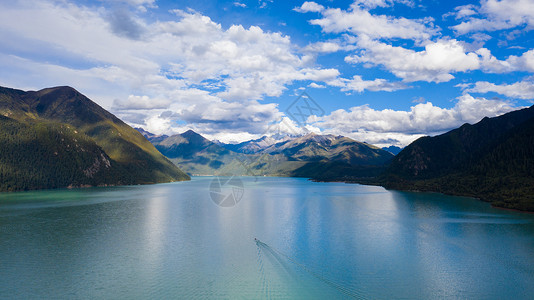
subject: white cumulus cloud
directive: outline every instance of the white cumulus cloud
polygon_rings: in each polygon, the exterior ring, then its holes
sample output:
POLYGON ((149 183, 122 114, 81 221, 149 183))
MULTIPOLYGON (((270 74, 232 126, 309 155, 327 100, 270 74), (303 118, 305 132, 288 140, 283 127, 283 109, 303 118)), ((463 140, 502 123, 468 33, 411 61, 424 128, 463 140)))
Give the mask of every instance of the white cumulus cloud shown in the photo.
POLYGON ((385 79, 377 78, 373 80, 364 80, 360 75, 354 75, 351 79, 339 78, 327 82, 327 84, 331 86, 340 87, 342 91, 346 92, 350 92, 354 91, 360 93, 366 90, 373 91, 385 91, 390 92, 407 88, 407 86, 400 82, 391 82, 385 79))
POLYGON ((387 109, 381 110, 375 110, 367 105, 352 107, 348 111, 342 109, 334 111, 328 115, 321 117, 310 117, 309 122, 315 126, 322 128, 326 132, 337 134, 344 133, 358 140, 382 146, 390 145, 405 146, 421 136, 442 133, 460 126, 465 123, 475 123, 485 117, 494 117, 511 111, 515 109, 509 102, 497 100, 490 100, 483 98, 475 98, 468 94, 459 97, 454 107, 448 109, 435 106, 430 102, 417 104, 407 111, 387 109))
POLYGON ((248 6, 244 3, 236 1, 236 2, 233 3, 234 6, 245 8, 248 6))
POLYGON ((528 79, 510 84, 496 84, 485 81, 481 81, 477 82, 473 85, 464 86, 464 92, 469 93, 483 93, 494 92, 505 96, 511 98, 521 99, 525 99, 529 100, 534 99, 534 78, 530 78, 528 79))
MULTIPOLYGON (((289 37, 278 32, 264 31, 261 27, 234 25, 226 28, 206 16, 191 10, 174 10, 174 19, 163 21, 146 21, 134 11, 101 8, 97 9, 61 1, 32 1, 0 2, 0 38, 10 41, 10 49, 26 49, 13 53, 0 51, 0 61, 3 67, 0 74, 4 84, 32 89, 58 85, 72 85, 118 115, 160 133, 164 129, 172 132, 186 122, 193 123, 203 133, 235 136, 240 132, 261 132, 262 126, 281 116, 276 104, 261 103, 264 96, 280 96, 288 85, 296 81, 330 81, 341 75, 337 69, 316 67, 312 58, 291 42, 289 37)), ((125 0, 128 4, 150 6, 157 2, 148 0, 125 0)), ((330 51, 333 45, 325 44, 321 49, 330 51)))
POLYGON ((318 53, 330 53, 338 51, 342 48, 341 47, 338 43, 330 42, 318 42, 307 45, 304 49, 306 51, 318 53))
POLYGON ((383 38, 390 39, 394 38, 409 39, 424 41, 429 39, 437 34, 439 30, 432 24, 433 19, 429 18, 421 19, 407 19, 403 17, 399 18, 385 15, 375 15, 371 13, 366 9, 361 7, 358 3, 353 3, 348 10, 342 10, 338 8, 330 8, 321 11, 322 18, 311 20, 310 23, 321 26, 322 30, 327 33, 338 33, 347 32, 358 35, 363 34, 372 38, 383 38))
POLYGON ((320 12, 324 10, 324 6, 312 1, 306 1, 299 7, 295 7, 294 10, 301 13, 314 12, 320 12))
POLYGON ((435 42, 428 43, 423 51, 417 51, 387 44, 365 37, 360 37, 357 42, 358 47, 364 49, 360 54, 347 56, 345 60, 350 63, 369 63, 375 65, 382 65, 398 77, 403 79, 408 82, 418 81, 441 82, 447 82, 455 77, 450 73, 475 70, 480 68, 480 61, 479 56, 475 53, 466 53, 464 46, 458 40, 439 40, 435 42))
POLYGON ((527 25, 527 30, 533 29, 534 23, 534 2, 531 0, 482 0, 480 6, 468 5, 461 6, 456 8, 456 13, 452 13, 459 19, 466 19, 459 24, 452 27, 457 33, 462 34, 477 31, 492 31, 512 28, 520 26, 527 25))

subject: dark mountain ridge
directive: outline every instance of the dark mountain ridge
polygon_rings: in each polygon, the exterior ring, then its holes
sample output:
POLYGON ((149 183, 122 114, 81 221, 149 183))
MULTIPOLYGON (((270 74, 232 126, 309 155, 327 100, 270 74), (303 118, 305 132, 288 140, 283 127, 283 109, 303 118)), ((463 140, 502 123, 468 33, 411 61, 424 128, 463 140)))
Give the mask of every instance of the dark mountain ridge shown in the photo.
POLYGON ((501 137, 511 133, 513 129, 534 117, 534 107, 530 107, 493 118, 486 117, 479 122, 473 125, 469 124, 465 124, 458 128, 444 134, 433 137, 423 137, 415 141, 398 154, 396 158, 393 160, 389 170, 397 174, 411 178, 418 179, 435 177, 462 168, 479 159, 481 154, 485 153, 498 144, 502 142, 501 137))
POLYGON ((472 196, 491 202, 494 206, 534 211, 534 106, 491 118, 485 118, 473 125, 465 124, 459 128, 438 136, 420 138, 408 146, 395 157, 389 167, 378 179, 377 183, 392 189, 431 191, 457 195, 472 196))

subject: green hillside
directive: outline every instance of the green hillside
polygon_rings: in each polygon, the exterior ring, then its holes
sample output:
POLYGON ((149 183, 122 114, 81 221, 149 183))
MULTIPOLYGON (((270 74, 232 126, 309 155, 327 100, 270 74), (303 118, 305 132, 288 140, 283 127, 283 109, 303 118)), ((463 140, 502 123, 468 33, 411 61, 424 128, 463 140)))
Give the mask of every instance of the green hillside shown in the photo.
POLYGON ((91 185, 142 184, 186 180, 190 178, 162 155, 138 132, 75 90, 69 87, 50 88, 35 92, 28 92, 0 87, 0 115, 3 115, 0 131, 3 140, 1 161, 3 183, 0 190, 16 190, 91 185), (50 172, 56 168, 61 172, 50 172))

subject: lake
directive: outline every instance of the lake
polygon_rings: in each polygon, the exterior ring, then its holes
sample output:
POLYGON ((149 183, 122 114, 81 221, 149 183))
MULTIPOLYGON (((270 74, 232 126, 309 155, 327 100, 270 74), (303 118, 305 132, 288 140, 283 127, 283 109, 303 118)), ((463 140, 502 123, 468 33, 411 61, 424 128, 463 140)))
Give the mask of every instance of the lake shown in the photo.
POLYGON ((0 299, 52 298, 57 299, 136 299, 159 298, 196 299, 212 298, 233 299, 335 299, 339 298, 380 299, 405 298, 531 299, 534 294, 534 215, 494 209, 487 204, 473 199, 436 194, 389 191, 380 187, 338 183, 318 183, 296 178, 244 177, 218 181, 217 177, 194 177, 192 181, 167 184, 9 193, 0 193, 0 299))

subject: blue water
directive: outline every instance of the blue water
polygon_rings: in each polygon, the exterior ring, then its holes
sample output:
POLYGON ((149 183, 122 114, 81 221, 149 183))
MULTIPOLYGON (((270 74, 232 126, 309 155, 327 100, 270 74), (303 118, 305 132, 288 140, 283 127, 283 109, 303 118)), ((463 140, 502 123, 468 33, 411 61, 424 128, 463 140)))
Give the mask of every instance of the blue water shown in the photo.
POLYGON ((53 299, 140 299, 155 298, 200 299, 209 298, 236 299, 325 299, 348 298, 377 299, 405 298, 410 299, 460 298, 477 299, 531 299, 534 294, 534 215, 492 209, 488 204, 472 199, 431 194, 388 191, 380 187, 333 183, 317 183, 295 178, 237 178, 243 186, 213 191, 212 177, 198 177, 189 182, 141 186, 44 191, 0 194, 0 299, 48 298, 53 299), (222 194, 235 192, 237 205, 225 207, 216 204, 209 190, 222 194))

